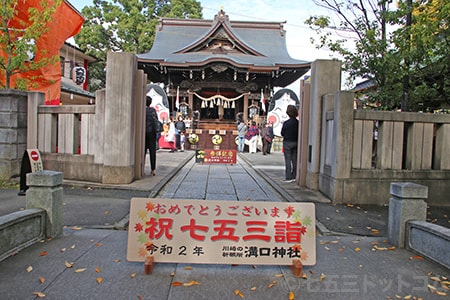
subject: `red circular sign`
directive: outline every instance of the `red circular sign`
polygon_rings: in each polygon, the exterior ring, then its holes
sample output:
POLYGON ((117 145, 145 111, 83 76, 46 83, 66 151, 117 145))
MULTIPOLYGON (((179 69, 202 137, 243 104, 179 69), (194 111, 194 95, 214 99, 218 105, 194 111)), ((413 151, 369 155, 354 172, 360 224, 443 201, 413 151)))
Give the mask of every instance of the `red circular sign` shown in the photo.
POLYGON ((32 152, 31 150, 30 157, 33 159, 31 160, 37 161, 39 160, 39 156, 38 152, 37 152, 33 150, 32 152))

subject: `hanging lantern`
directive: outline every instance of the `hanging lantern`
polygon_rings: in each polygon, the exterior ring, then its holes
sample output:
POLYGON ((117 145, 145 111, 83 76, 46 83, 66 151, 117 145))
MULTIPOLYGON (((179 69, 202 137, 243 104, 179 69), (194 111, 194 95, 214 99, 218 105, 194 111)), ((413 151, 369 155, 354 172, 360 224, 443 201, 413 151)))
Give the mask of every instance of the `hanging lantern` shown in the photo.
POLYGON ((72 69, 72 78, 74 82, 78 85, 82 84, 85 82, 86 78, 86 68, 77 66, 72 69))
POLYGON ((204 100, 203 99, 201 106, 201 108, 205 108, 206 106, 206 104, 204 100))
POLYGON ((224 105, 223 103, 224 108, 228 108, 228 101, 224 101, 224 105))
POLYGON ((210 101, 210 108, 214 108, 214 101, 212 101, 214 100, 210 101))
POLYGON ((233 101, 232 104, 232 109, 236 108, 235 107, 235 101, 233 101))

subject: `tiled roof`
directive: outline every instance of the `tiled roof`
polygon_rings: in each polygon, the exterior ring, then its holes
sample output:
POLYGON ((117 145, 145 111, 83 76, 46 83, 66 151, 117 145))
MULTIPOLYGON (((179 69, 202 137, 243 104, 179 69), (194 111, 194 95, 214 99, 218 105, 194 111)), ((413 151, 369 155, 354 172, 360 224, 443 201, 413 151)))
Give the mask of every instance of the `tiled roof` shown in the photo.
POLYGON ((305 67, 309 69, 310 62, 293 59, 289 55, 286 46, 285 32, 283 28, 283 23, 269 22, 232 22, 227 20, 221 23, 222 29, 224 29, 232 39, 232 43, 240 45, 243 48, 253 50, 253 53, 243 53, 238 51, 234 51, 226 53, 213 53, 209 51, 191 51, 186 52, 181 50, 192 48, 196 45, 200 46, 202 41, 206 45, 212 33, 211 28, 215 26, 217 20, 167 19, 161 19, 159 27, 156 34, 153 46, 150 52, 138 55, 138 60, 143 63, 160 61, 162 65, 175 65, 179 64, 190 65, 204 65, 212 61, 224 61, 237 66, 272 67, 276 66, 287 67, 305 67), (255 55, 256 52, 261 55, 255 55))

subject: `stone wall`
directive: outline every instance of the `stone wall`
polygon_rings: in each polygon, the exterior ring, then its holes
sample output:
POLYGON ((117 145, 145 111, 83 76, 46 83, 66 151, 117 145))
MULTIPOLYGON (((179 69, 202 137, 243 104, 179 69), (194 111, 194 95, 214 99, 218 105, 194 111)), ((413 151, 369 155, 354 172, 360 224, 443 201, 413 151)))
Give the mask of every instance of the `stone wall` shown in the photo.
POLYGON ((21 160, 26 149, 27 137, 27 93, 21 91, 11 90, 0 90, 0 180, 9 180, 14 177, 18 177, 20 174, 21 160))

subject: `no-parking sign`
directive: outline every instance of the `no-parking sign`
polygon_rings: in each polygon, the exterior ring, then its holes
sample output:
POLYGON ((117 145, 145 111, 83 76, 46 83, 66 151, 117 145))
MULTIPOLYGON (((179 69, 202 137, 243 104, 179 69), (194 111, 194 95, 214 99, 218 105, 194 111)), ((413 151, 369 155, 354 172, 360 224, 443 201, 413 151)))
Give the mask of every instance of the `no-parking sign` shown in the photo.
POLYGON ((44 169, 39 150, 37 149, 27 149, 27 151, 30 163, 31 168, 31 172, 36 172, 41 171, 44 169))

